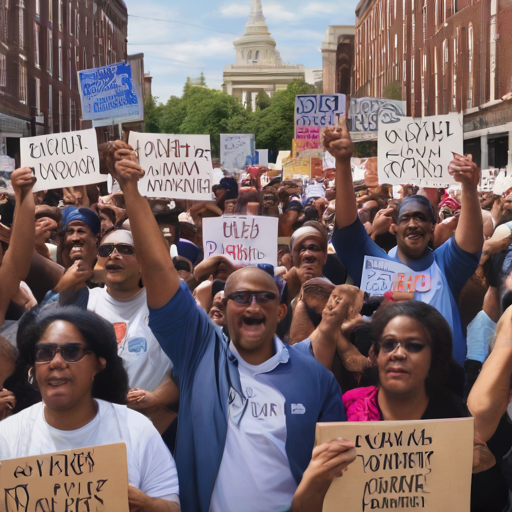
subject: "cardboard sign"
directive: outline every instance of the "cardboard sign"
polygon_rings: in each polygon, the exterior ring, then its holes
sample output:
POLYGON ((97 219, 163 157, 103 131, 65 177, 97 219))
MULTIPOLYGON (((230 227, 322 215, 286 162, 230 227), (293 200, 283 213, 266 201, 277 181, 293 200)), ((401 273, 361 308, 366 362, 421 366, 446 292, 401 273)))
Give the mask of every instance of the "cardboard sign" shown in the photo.
POLYGON ((215 255, 224 255, 237 264, 253 264, 266 263, 277 266, 277 252, 278 218, 262 216, 225 216, 214 218, 203 218, 203 239, 205 259, 215 255))
POLYGON ((82 448, 16 459, 2 461, 0 467, 0 512, 82 512, 89 511, 128 512, 128 476, 126 447, 125 442, 86 448, 82 448))
POLYGON ((283 161, 283 179, 291 179, 295 176, 301 176, 310 177, 311 171, 311 159, 307 158, 288 158, 283 161))
POLYGON ((455 183, 452 176, 448 172, 448 166, 453 158, 453 152, 463 155, 463 137, 462 114, 453 113, 442 116, 434 116, 416 119, 408 117, 401 118, 399 122, 383 127, 379 130, 378 144, 379 182, 396 185, 407 184, 416 184, 427 187, 443 187, 455 183))
POLYGON ((400 119, 406 115, 406 102, 379 98, 366 97, 364 98, 350 98, 349 116, 351 120, 351 133, 361 133, 374 132, 376 136, 379 129, 379 117, 381 123, 388 125, 396 124, 400 119))
POLYGON ((221 134, 220 137, 220 143, 221 163, 224 168, 233 171, 245 169, 248 165, 254 164, 256 159, 255 150, 254 135, 243 135, 221 134))
POLYGON ((418 292, 422 293, 430 291, 431 287, 431 275, 427 272, 414 272, 406 265, 379 257, 365 256, 360 289, 368 293, 372 296, 381 296, 390 291, 395 292, 418 292))
POLYGON ((139 156, 139 162, 146 174, 139 182, 139 189, 142 194, 148 197, 172 198, 179 199, 212 200, 212 169, 210 142, 210 135, 202 135, 154 134, 130 132, 129 143, 137 152, 139 156))
POLYGON ((89 120, 111 119, 127 121, 140 118, 142 107, 139 96, 132 83, 132 73, 131 66, 126 63, 118 63, 99 68, 89 69, 78 72, 79 89, 82 107, 82 119, 89 120))
POLYGON ((341 478, 335 478, 324 500, 323 512, 361 512, 394 509, 402 510, 419 509, 428 512, 468 512, 470 508, 470 493, 472 469, 474 434, 474 418, 437 420, 361 422, 318 423, 316 429, 316 445, 341 437, 353 441, 356 445, 357 457, 341 478))
POLYGON ((298 140, 306 140, 307 143, 303 149, 310 149, 319 148, 321 144, 320 139, 320 132, 323 127, 340 124, 345 119, 346 111, 346 96, 342 94, 323 94, 319 95, 297 95, 295 99, 295 138, 298 144, 298 140))
POLYGON ((20 139, 21 161, 21 167, 33 167, 37 181, 32 191, 34 192, 72 186, 86 185, 107 181, 107 176, 100 174, 100 166, 96 133, 95 129, 45 135, 20 139))

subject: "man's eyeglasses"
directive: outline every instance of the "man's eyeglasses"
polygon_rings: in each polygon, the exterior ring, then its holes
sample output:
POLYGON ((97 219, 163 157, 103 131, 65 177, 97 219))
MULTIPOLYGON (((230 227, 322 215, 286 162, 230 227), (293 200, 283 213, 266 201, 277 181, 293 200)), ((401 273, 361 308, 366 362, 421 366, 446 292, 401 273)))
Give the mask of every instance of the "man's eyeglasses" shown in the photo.
POLYGON ((98 257, 106 257, 110 256, 115 249, 119 254, 124 255, 135 255, 135 250, 133 246, 129 244, 122 243, 118 244, 107 243, 99 246, 98 251, 98 257))
POLYGON ((78 343, 72 343, 63 345, 51 344, 40 344, 35 346, 35 363, 48 363, 53 360, 57 352, 59 352, 64 360, 71 363, 78 362, 84 358, 84 357, 92 352, 82 345, 78 343))
POLYGON ((407 352, 412 353, 418 353, 422 351, 426 346, 425 344, 412 341, 399 342, 394 340, 382 340, 379 344, 382 351, 386 353, 390 353, 395 351, 400 346, 404 348, 407 352))
POLYGON ((300 253, 303 253, 307 251, 314 252, 321 252, 322 250, 318 245, 314 244, 311 244, 306 246, 304 245, 300 247, 300 253))
POLYGON ((273 292, 263 291, 256 292, 254 291, 237 291, 227 296, 227 300, 232 300, 235 304, 247 306, 251 304, 254 300, 259 305, 267 304, 277 299, 277 294, 273 292))

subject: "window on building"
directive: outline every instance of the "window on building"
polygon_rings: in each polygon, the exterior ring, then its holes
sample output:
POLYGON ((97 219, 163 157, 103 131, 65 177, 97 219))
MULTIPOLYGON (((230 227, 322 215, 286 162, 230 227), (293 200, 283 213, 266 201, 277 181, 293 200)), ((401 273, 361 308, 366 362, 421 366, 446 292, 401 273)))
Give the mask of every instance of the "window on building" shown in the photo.
POLYGON ((423 43, 425 43, 426 39, 427 16, 427 0, 424 0, 423 5, 422 11, 423 31, 423 43))
POLYGON ((36 16, 40 16, 40 0, 35 0, 35 14, 36 16))
POLYGON ((19 101, 23 104, 27 104, 28 100, 27 74, 26 62, 22 59, 19 66, 19 101))
POLYGON ((427 55, 423 49, 422 51, 423 55, 422 56, 422 70, 421 83, 422 105, 422 116, 424 117, 427 112, 427 98, 425 89, 425 85, 427 70, 427 55))
POLYGON ((435 0, 434 13, 435 20, 434 18, 435 24, 436 29, 439 24, 439 0, 435 0))
POLYGON ((73 113, 74 107, 73 102, 70 98, 69 103, 69 131, 73 131, 75 130, 73 113))
POLYGON ((256 62, 258 62, 259 58, 259 53, 261 53, 257 50, 255 53, 254 60, 256 62))
POLYGON ((411 101, 412 117, 416 116, 415 99, 415 60, 414 55, 411 59, 411 101))
POLYGON ((53 73, 53 38, 52 31, 49 27, 46 34, 48 35, 47 42, 47 70, 50 75, 53 73))
POLYGON ((247 62, 251 62, 252 60, 252 51, 251 49, 248 53, 247 62))
POLYGON ((6 55, 0 53, 0 87, 6 87, 7 79, 7 60, 6 55))
POLYGON ((437 47, 434 47, 434 79, 435 107, 435 115, 439 115, 439 83, 438 68, 439 70, 438 54, 437 47))
POLYGON ((75 32, 77 41, 79 40, 80 34, 80 14, 76 12, 78 11, 75 8, 75 14, 76 30, 75 32))
POLYGON ((53 133, 53 91, 51 83, 48 87, 48 117, 47 121, 50 134, 51 133, 53 133))
POLYGON ((60 81, 64 80, 63 79, 63 56, 62 41, 63 40, 59 39, 58 46, 58 76, 60 81))
POLYGON ((48 21, 51 23, 53 23, 53 0, 48 0, 48 21))
POLYGON ((40 26, 36 21, 34 24, 34 63, 37 68, 40 68, 40 26))
POLYGON ((490 100, 493 101, 496 96, 496 83, 497 43, 498 38, 497 27, 497 0, 491 0, 491 4, 490 35, 490 100))
POLYGON ((58 23, 59 31, 63 32, 64 20, 63 18, 64 14, 64 0, 59 0, 58 3, 58 23))
POLYGON ((4 42, 8 40, 8 31, 7 10, 7 6, 5 5, 0 5, 0 36, 4 42))
MULTIPOLYGON (((68 82, 71 88, 72 82, 73 64, 76 59, 72 59, 72 50, 68 48, 68 82)), ((76 45, 74 48, 75 54, 76 56, 76 45)), ((75 68, 76 70, 76 66, 75 64, 75 68)))
POLYGON ((458 53, 458 45, 459 29, 457 26, 456 30, 456 34, 453 40, 453 78, 452 101, 452 111, 457 111, 457 75, 458 53))
POLYGON ((20 6, 19 9, 19 47, 20 49, 24 49, 25 45, 25 34, 24 13, 24 8, 20 6))
POLYGON ((36 115, 41 115, 41 82, 39 78, 35 78, 35 99, 36 115))
POLYGON ((470 23, 468 27, 468 82, 469 80, 468 89, 468 98, 467 107, 472 109, 473 105, 473 92, 474 70, 474 52, 473 29, 473 25, 470 23))
POLYGON ((64 131, 63 118, 63 95, 62 91, 59 91, 59 106, 58 104, 59 112, 59 131, 62 132, 64 131))
POLYGON ((69 2, 68 22, 69 28, 69 34, 72 35, 73 35, 73 20, 72 13, 73 11, 71 2, 69 2))
POLYGON ((87 52, 85 46, 83 52, 82 69, 88 69, 87 64, 87 52))
POLYGON ((84 22, 84 29, 85 35, 87 38, 88 34, 88 18, 86 15, 84 22))

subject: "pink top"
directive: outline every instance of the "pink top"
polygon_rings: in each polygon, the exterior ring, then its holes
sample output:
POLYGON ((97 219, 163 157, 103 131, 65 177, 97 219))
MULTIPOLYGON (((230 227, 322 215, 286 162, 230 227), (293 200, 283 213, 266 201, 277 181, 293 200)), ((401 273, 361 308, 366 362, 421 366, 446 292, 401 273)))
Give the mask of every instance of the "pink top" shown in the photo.
POLYGON ((346 411, 347 421, 381 421, 381 414, 378 405, 377 397, 378 393, 378 388, 375 386, 356 388, 345 393, 342 398, 346 411))

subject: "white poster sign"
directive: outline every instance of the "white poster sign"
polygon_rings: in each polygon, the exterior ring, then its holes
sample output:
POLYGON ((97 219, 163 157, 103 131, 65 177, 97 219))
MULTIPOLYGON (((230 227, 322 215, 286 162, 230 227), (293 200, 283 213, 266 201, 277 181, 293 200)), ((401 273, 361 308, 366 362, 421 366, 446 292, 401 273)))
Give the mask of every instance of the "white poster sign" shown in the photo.
POLYGON ((130 132, 129 144, 138 152, 140 166, 145 170, 145 177, 139 181, 139 189, 142 194, 148 197, 154 197, 197 200, 212 200, 212 168, 210 142, 210 135, 155 134, 130 132))
POLYGON ((32 167, 37 181, 33 189, 34 192, 72 186, 94 184, 107 181, 107 175, 100 174, 100 167, 97 138, 95 129, 54 134, 23 138, 20 139, 21 167, 32 167))
POLYGON ((401 117, 406 116, 406 102, 381 98, 366 97, 364 98, 351 98, 350 103, 349 116, 351 120, 351 133, 364 132, 378 132, 379 128, 379 116, 382 123, 387 125, 397 123, 401 117))
POLYGON ((220 134, 220 143, 221 163, 224 168, 231 171, 241 170, 245 169, 248 165, 252 165, 255 161, 255 152, 254 135, 246 134, 220 134))
POLYGON ((410 184, 416 184, 427 187, 444 187, 456 183, 448 172, 448 166, 453 157, 453 152, 463 155, 463 135, 462 114, 451 113, 446 115, 421 118, 402 117, 398 123, 386 125, 382 122, 378 140, 378 167, 379 183, 386 183, 395 185, 410 184))
POLYGON ((203 218, 203 233, 204 255, 205 259, 215 255, 224 255, 237 264, 244 265, 263 263, 271 264, 277 267, 277 254, 278 218, 263 216, 225 216, 214 218, 203 218))

